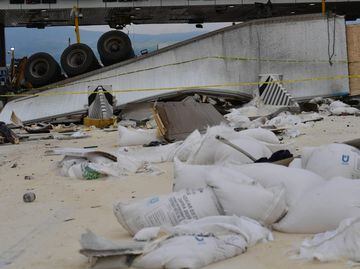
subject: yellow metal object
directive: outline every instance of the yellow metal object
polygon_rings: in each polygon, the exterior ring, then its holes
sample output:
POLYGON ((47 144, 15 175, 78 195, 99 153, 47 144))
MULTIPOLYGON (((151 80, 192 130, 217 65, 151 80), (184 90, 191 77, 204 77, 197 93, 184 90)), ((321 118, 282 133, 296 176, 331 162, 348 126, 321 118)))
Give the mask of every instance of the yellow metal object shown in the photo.
POLYGON ((108 127, 112 125, 115 125, 117 121, 117 118, 115 117, 108 119, 95 119, 87 117, 85 117, 84 120, 84 125, 87 127, 94 126, 98 128, 104 128, 108 127))
POLYGON ((74 9, 74 13, 75 17, 74 15, 75 20, 74 18, 75 26, 75 30, 77 43, 80 43, 81 42, 80 39, 79 21, 79 10, 78 8, 74 6, 73 11, 74 9))
POLYGON ((326 11, 326 5, 325 0, 322 0, 322 15, 324 15, 325 17, 326 11))

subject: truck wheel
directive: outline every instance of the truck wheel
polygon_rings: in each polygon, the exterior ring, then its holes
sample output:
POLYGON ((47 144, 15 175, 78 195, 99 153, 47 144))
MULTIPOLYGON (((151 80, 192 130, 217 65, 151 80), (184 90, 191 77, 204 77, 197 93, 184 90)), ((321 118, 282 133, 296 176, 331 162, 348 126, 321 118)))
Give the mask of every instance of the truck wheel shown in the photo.
POLYGON ((59 80, 61 76, 61 69, 59 65, 52 56, 47 53, 42 52, 31 55, 26 63, 24 75, 27 82, 31 83, 33 87, 41 87, 50 84, 59 80))
POLYGON ((92 71, 100 67, 99 63, 95 55, 90 47, 84 44, 74 44, 70 46, 65 49, 61 56, 61 65, 66 74, 70 77, 80 75, 87 72, 92 71))
POLYGON ((120 31, 114 31, 110 31, 103 34, 98 41, 97 46, 98 52, 100 56, 102 64, 106 66, 114 64, 128 59, 133 57, 133 51, 130 39, 126 34, 120 31))

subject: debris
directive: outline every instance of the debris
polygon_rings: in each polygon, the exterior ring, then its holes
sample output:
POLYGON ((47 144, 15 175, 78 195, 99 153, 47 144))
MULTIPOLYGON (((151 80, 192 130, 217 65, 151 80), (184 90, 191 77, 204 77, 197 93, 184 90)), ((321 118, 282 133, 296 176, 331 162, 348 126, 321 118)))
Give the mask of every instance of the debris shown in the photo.
POLYGON ((287 137, 291 138, 295 138, 301 135, 301 134, 300 130, 295 128, 290 128, 292 129, 286 129, 284 132, 284 136, 287 137))
POLYGON ((289 150, 279 150, 281 151, 274 152, 271 156, 270 158, 263 157, 255 161, 257 163, 265 163, 263 162, 274 163, 287 159, 291 159, 292 161, 293 154, 291 154, 289 150))
POLYGON ((78 128, 75 124, 71 123, 69 126, 62 124, 58 124, 60 125, 53 126, 52 131, 58 133, 65 133, 76 132, 78 128))
POLYGON ((137 125, 141 125, 150 120, 153 119, 153 103, 151 102, 145 102, 141 103, 133 103, 125 105, 120 114, 121 122, 130 122, 135 123, 135 127, 137 125))
POLYGON ((80 253, 88 257, 103 257, 119 255, 138 255, 143 253, 144 248, 145 244, 141 242, 128 241, 118 242, 113 242, 104 238, 100 237, 96 235, 87 229, 87 233, 81 235, 80 243, 82 248, 80 251, 80 253))
POLYGON ((156 176, 162 172, 154 168, 144 161, 135 159, 129 156, 126 156, 122 154, 115 156, 109 153, 100 151, 92 151, 91 149, 75 148, 59 148, 45 152, 48 155, 65 155, 64 159, 59 162, 58 166, 61 175, 74 178, 85 179, 91 180, 109 176, 119 177, 128 175, 128 173, 152 173, 156 176))
POLYGON ((298 251, 298 255, 294 257, 298 259, 313 260, 324 262, 336 261, 345 258, 358 263, 360 259, 360 252, 359 243, 360 239, 359 235, 360 221, 360 217, 355 218, 344 219, 336 230, 328 231, 323 233, 317 234, 312 238, 305 239, 302 243, 298 251))
POLYGON ((180 102, 157 102, 155 108, 155 118, 161 135, 168 141, 176 141, 183 140, 196 129, 200 132, 205 132, 207 127, 216 125, 226 121, 220 113, 215 109, 213 105, 206 103, 198 103, 193 98, 189 97, 180 102))
POLYGON ((31 180, 35 178, 32 176, 27 175, 25 176, 24 177, 25 180, 31 180))
POLYGON ((333 101, 329 106, 329 110, 332 115, 347 115, 360 114, 360 110, 356 108, 352 107, 349 107, 351 106, 340 101, 333 101))
POLYGON ((19 136, 20 140, 33 141, 40 140, 44 140, 53 139, 54 137, 54 135, 50 133, 48 134, 18 134, 18 138, 19 136))
POLYGON ((0 122, 0 136, 4 137, 5 144, 7 142, 9 142, 13 144, 17 144, 19 143, 19 139, 17 135, 10 129, 8 128, 4 122, 0 122))
POLYGON ((10 168, 16 168, 18 166, 16 162, 12 164, 10 168))
POLYGON ((160 137, 158 137, 158 133, 156 129, 145 130, 143 129, 135 129, 123 127, 124 126, 119 125, 118 127, 119 139, 119 144, 121 147, 128 146, 144 145, 154 141, 161 141, 160 137))
POLYGON ((67 222, 75 220, 75 218, 68 218, 70 219, 65 219, 64 222, 67 222))
POLYGON ((35 193, 33 192, 28 192, 24 194, 23 197, 23 201, 26 203, 30 203, 34 201, 35 201, 36 197, 35 193))
POLYGON ((135 121, 129 120, 122 120, 118 123, 120 126, 127 127, 136 128, 137 124, 135 121))
POLYGON ((89 127, 90 126, 94 126, 98 128, 104 128, 116 124, 117 118, 113 116, 113 108, 115 104, 115 99, 112 93, 112 86, 108 85, 106 86, 94 86, 96 87, 90 86, 88 88, 89 93, 88 100, 88 117, 84 117, 84 125, 89 127))

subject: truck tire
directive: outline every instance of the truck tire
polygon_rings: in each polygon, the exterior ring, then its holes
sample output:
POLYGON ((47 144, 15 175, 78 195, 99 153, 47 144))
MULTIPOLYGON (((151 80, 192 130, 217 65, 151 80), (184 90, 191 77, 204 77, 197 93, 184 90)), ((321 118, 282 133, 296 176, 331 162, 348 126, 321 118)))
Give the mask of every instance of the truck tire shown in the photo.
POLYGON ((69 77, 73 77, 88 72, 98 69, 100 65, 94 53, 90 47, 84 44, 78 43, 80 44, 75 44, 71 45, 65 49, 61 56, 61 65, 64 71, 69 77))
POLYGON ((134 55, 132 47, 131 42, 128 36, 124 32, 113 30, 115 31, 110 31, 103 34, 99 39, 97 45, 98 52, 100 56, 101 61, 105 67, 106 66, 111 65, 128 59, 134 57, 134 55))
POLYGON ((25 70, 24 74, 26 81, 30 83, 35 88, 44 86, 55 82, 61 80, 61 69, 59 65, 52 56, 47 53, 42 52, 31 55, 25 66, 25 70))

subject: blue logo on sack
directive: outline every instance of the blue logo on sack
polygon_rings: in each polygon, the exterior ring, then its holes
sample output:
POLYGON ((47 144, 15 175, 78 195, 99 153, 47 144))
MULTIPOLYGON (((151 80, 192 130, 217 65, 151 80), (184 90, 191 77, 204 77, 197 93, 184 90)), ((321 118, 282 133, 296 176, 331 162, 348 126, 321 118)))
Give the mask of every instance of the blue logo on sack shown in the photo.
POLYGON ((153 197, 155 198, 151 198, 148 202, 148 204, 153 204, 159 201, 159 197, 153 197))
POLYGON ((350 156, 348 155, 342 155, 342 162, 344 165, 348 165, 349 164, 350 156))

